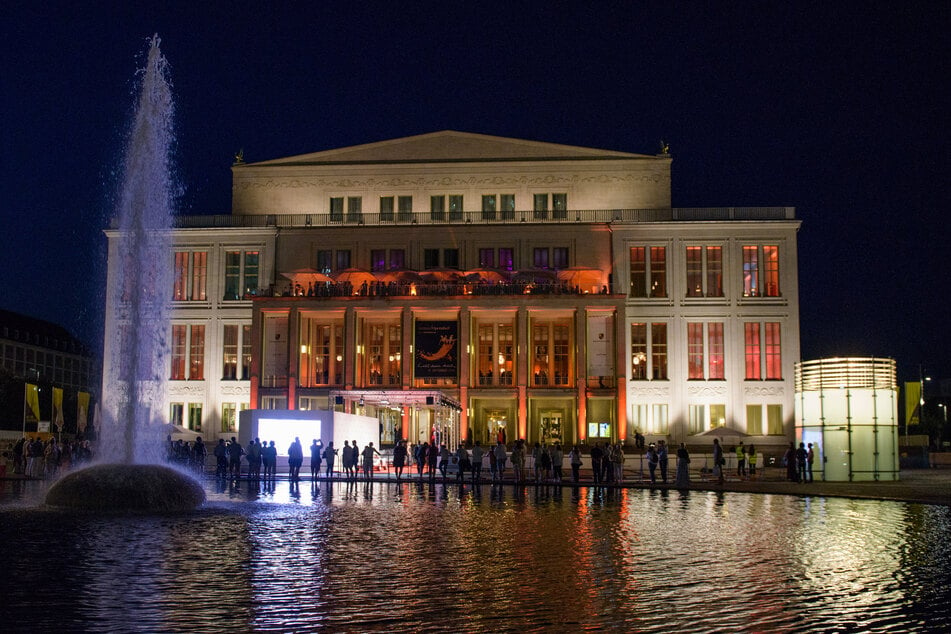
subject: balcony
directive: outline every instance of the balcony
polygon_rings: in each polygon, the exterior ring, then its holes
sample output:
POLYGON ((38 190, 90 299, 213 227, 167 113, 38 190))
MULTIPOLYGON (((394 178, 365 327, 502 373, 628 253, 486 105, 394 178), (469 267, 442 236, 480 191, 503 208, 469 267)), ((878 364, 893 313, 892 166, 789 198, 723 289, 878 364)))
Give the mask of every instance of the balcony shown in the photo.
MULTIPOLYGON (((460 225, 551 224, 596 223, 634 223, 721 221, 774 221, 795 219, 794 207, 724 207, 720 208, 684 208, 521 211, 432 213, 428 211, 409 213, 383 213, 335 214, 325 213, 288 213, 208 215, 178 216, 174 218, 175 228, 231 228, 268 227, 293 228, 298 227, 460 225)), ((112 228, 117 229, 117 221, 113 218, 112 228)))

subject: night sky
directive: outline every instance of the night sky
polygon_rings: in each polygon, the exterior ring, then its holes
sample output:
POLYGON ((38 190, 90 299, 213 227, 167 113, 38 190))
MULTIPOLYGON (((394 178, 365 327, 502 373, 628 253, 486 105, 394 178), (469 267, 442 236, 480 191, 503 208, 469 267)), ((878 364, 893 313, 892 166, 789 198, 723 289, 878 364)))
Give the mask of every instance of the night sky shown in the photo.
POLYGON ((60 2, 5 2, 0 10, 0 209, 7 248, 0 252, 3 287, 1 307, 61 323, 96 348, 101 344, 105 241, 102 232, 112 212, 125 132, 130 120, 135 70, 141 66, 148 36, 159 32, 174 82, 181 214, 229 213, 232 157, 241 147, 250 162, 447 129, 649 154, 665 139, 673 156, 673 204, 678 207, 794 206, 803 223, 799 236, 802 358, 850 354, 896 357, 901 379, 916 378, 919 363, 933 376, 951 378, 951 322, 946 251, 949 240, 949 91, 951 4, 946 2, 830 3, 696 2, 552 3, 278 3, 157 3, 153 10, 128 4, 60 2))

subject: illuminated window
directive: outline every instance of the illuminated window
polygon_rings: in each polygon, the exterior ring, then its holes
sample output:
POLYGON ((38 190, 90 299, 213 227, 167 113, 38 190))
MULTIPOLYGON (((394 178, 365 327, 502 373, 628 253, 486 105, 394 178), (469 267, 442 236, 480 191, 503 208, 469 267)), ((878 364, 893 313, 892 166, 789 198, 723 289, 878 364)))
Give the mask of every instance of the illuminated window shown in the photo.
POLYGON ((630 295, 632 297, 641 297, 662 298, 667 296, 666 287, 666 247, 660 246, 653 247, 629 247, 630 295))
POLYGON ((745 345, 745 378, 748 380, 759 380, 761 377, 761 359, 760 336, 760 323, 744 323, 745 345))
POLYGON ((782 404, 769 404, 766 406, 767 412, 767 433, 770 435, 784 435, 783 415, 782 404))
POLYGON ((706 431, 706 427, 705 406, 701 404, 690 404, 688 407, 688 435, 694 435, 706 431))
POLYGON ((763 431, 762 406, 758 404, 747 404, 746 409, 747 429, 746 433, 750 435, 762 435, 763 431))
POLYGON ((251 325, 243 325, 241 328, 241 348, 242 352, 241 357, 242 374, 239 378, 245 380, 249 380, 251 376, 252 339, 251 336, 251 325))
POLYGON ((723 297, 722 276, 722 246, 686 246, 686 297, 723 297))
POLYGON ((495 219, 497 214, 497 205, 498 197, 495 195, 482 195, 482 219, 495 219))
POLYGON ((572 319, 542 320, 533 318, 531 327, 533 352, 531 374, 531 386, 542 387, 550 386, 561 387, 570 385, 572 381, 572 376, 570 360, 570 353, 572 345, 572 319))
POLYGON ((705 378, 704 373, 704 333, 703 324, 699 323, 687 323, 687 330, 688 375, 688 379, 695 380, 701 380, 705 378))
POLYGON ((374 322, 366 323, 364 327, 365 354, 364 373, 363 380, 365 385, 372 386, 398 386, 402 383, 401 368, 401 326, 398 319, 391 322, 374 322))
POLYGON ((744 323, 745 340, 746 380, 759 380, 763 378, 770 380, 782 380, 781 324, 777 322, 767 322, 763 324, 752 322, 744 323), (761 336, 765 336, 765 342, 761 340, 761 336), (765 376, 762 370, 765 365, 765 376))
POLYGON ((533 253, 533 267, 539 269, 549 269, 549 248, 534 248, 533 253))
POLYGON ((651 423, 649 429, 649 433, 666 435, 668 432, 668 404, 653 404, 651 407, 651 423))
POLYGON ((782 379, 781 340, 780 324, 776 322, 768 322, 764 324, 765 332, 766 380, 777 380, 782 379))
POLYGON ((502 194, 500 197, 500 206, 502 219, 514 219, 516 207, 515 204, 515 194, 502 194))
POLYGON ((779 246, 771 245, 760 246, 748 245, 743 247, 743 293, 745 297, 780 297, 779 270, 779 246))
POLYGON ((709 429, 725 426, 725 418, 726 408, 725 404, 710 404, 708 408, 709 412, 709 429))
POLYGON ((511 321, 501 322, 479 322, 476 327, 477 333, 476 383, 481 386, 501 385, 505 386, 512 385, 515 359, 514 325, 511 321))
POLYGON ((631 323, 631 368, 632 380, 647 380, 648 376, 653 380, 666 380, 668 376, 667 323, 631 323))
POLYGON ((204 325, 191 325, 190 330, 189 362, 189 380, 203 380, 204 360, 204 333, 205 329, 204 325))
POLYGON ((514 249, 510 248, 499 248, 498 253, 499 259, 499 263, 498 265, 500 269, 510 271, 514 270, 514 249))
POLYGON ((380 272, 386 270, 386 249, 371 249, 370 254, 371 265, 369 269, 373 272, 380 272))
MULTIPOLYGON (((630 421, 630 430, 635 433, 639 432, 643 433, 647 431, 649 427, 648 408, 647 404, 634 404, 632 407, 632 411, 630 421)), ((634 436, 632 432, 629 436, 634 436)))
POLYGON ((235 403, 222 403, 221 432, 233 432, 237 431, 237 409, 235 403))
POLYGON ((329 385, 342 385, 344 376, 343 372, 345 355, 344 346, 344 328, 342 319, 334 317, 317 317, 302 317, 300 328, 299 383, 303 387, 311 387, 329 385))
POLYGON ((723 324, 718 322, 707 323, 705 328, 703 323, 687 323, 688 379, 693 380, 724 380, 724 359, 723 324))
POLYGON ((188 410, 188 429, 195 432, 202 432, 202 415, 203 405, 200 403, 189 403, 188 410))
POLYGON ((725 378, 724 355, 724 345, 723 324, 715 322, 708 324, 708 342, 707 340, 709 354, 708 379, 713 380, 722 380, 725 378))
POLYGON ((172 325, 171 350, 171 367, 170 380, 184 380, 186 377, 185 371, 186 355, 186 326, 177 324, 172 325))
POLYGON ((552 217, 555 219, 563 219, 567 217, 567 193, 552 193, 552 217))
POLYGON ((207 251, 179 251, 174 254, 173 290, 173 301, 197 300, 206 300, 207 269, 207 251))
POLYGON ((225 256, 225 279, 224 300, 236 300, 248 297, 257 293, 258 289, 259 263, 260 255, 258 251, 226 251, 225 256))
POLYGON ((223 325, 222 347, 223 363, 222 379, 227 380, 234 380, 238 378, 238 325, 223 325))
POLYGON ((449 195, 448 198, 449 220, 458 220, 463 218, 463 195, 449 195))
POLYGON ((170 409, 169 420, 170 424, 180 427, 183 427, 184 417, 184 403, 174 402, 170 404, 170 409))

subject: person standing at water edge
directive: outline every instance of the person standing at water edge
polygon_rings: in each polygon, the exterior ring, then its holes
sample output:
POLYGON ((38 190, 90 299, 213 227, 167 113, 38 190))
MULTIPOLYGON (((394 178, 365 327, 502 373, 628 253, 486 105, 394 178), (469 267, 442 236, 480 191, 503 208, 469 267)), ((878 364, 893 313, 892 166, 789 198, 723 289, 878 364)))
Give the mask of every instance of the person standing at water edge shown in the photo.
POLYGON ((723 468, 725 464, 725 460, 723 456, 723 451, 718 439, 713 439, 713 472, 719 485, 724 483, 724 477, 723 468))
POLYGON ((667 485, 668 465, 669 461, 668 450, 665 440, 659 440, 657 449, 658 463, 662 482, 667 485))
POLYGON ((815 454, 813 446, 813 443, 808 443, 807 458, 807 468, 806 473, 809 482, 813 482, 813 469, 815 454))
POLYGON ((355 439, 351 441, 352 452, 351 450, 351 456, 352 478, 355 479, 359 476, 361 452, 355 439))
POLYGON ((323 457, 326 465, 326 477, 331 478, 333 477, 333 470, 336 454, 337 456, 337 451, 333 446, 333 441, 330 441, 324 451, 323 457))
POLYGON ((646 452, 646 456, 649 472, 650 481, 652 485, 656 483, 656 470, 659 461, 655 443, 650 443, 646 452))
POLYGON ((299 479, 299 474, 303 461, 303 449, 299 439, 299 437, 295 437, 288 450, 289 479, 293 482, 297 482, 299 479))
POLYGON ((261 454, 261 458, 264 469, 264 476, 265 480, 274 480, 276 475, 276 471, 277 451, 275 441, 273 441, 262 443, 261 454))
POLYGON ((310 447, 310 464, 312 481, 318 478, 320 471, 320 466, 323 450, 322 440, 317 439, 313 439, 312 444, 310 447))
POLYGON ((236 480, 240 478, 241 464, 241 458, 244 454, 244 450, 235 437, 231 437, 230 445, 228 445, 229 463, 229 477, 236 480))
POLYGON ((688 487, 690 483, 689 468, 690 460, 689 453, 686 447, 685 443, 681 443, 677 451, 677 468, 675 484, 678 488, 684 488, 688 487))
POLYGON ((735 447, 735 452, 737 459, 737 474, 739 478, 744 479, 746 476, 746 450, 742 441, 735 447))
POLYGON ((408 454, 405 441, 400 439, 393 451, 393 464, 397 481, 401 479, 402 474, 408 454))
POLYGON ((373 443, 371 441, 364 449, 362 453, 363 461, 363 466, 364 476, 367 481, 372 480, 374 467, 373 460, 374 462, 374 454, 378 456, 381 455, 379 451, 373 447, 373 443))
POLYGON ((580 468, 582 464, 581 452, 578 446, 575 444, 569 454, 569 460, 572 471, 572 481, 576 483, 580 482, 580 468))
POLYGON ((478 484, 481 480, 482 461, 485 453, 479 441, 477 439, 471 453, 471 464, 472 484, 478 484))
POLYGON ((223 478, 227 476, 228 462, 227 450, 224 439, 220 439, 214 449, 214 455, 216 459, 216 478, 223 478))
POLYGON ((604 458, 604 453, 600 445, 600 442, 596 442, 592 448, 590 454, 592 470, 593 482, 597 484, 601 483, 602 467, 602 461, 604 458))
POLYGON ((755 445, 751 444, 747 449, 747 460, 750 479, 754 479, 756 474, 757 456, 755 448, 755 445))
MULTIPOLYGON (((499 481, 503 481, 507 457, 506 448, 502 441, 500 439, 493 451, 496 459, 496 468, 499 481)), ((504 429, 502 429, 500 433, 504 434, 504 429)))
POLYGON ((794 442, 790 442, 784 456, 784 463, 786 468, 787 480, 797 482, 796 453, 794 442))
POLYGON ((800 442, 797 451, 796 449, 797 482, 803 483, 807 482, 806 477, 806 469, 808 453, 803 442, 800 442))
POLYGON ((441 444, 439 451, 439 470, 444 481, 447 476, 447 471, 451 455, 445 444, 441 444))

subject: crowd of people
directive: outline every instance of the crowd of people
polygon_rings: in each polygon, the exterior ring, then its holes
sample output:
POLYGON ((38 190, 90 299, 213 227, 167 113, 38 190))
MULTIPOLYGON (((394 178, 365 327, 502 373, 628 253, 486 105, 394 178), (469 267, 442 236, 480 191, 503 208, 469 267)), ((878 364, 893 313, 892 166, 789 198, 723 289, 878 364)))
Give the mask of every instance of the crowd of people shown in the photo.
POLYGON ((54 437, 44 440, 38 436, 33 437, 22 437, 14 443, 8 445, 3 454, 5 458, 11 458, 13 465, 13 473, 32 478, 56 478, 60 472, 65 471, 74 466, 89 463, 93 457, 90 441, 80 438, 63 441, 58 440, 54 437))

